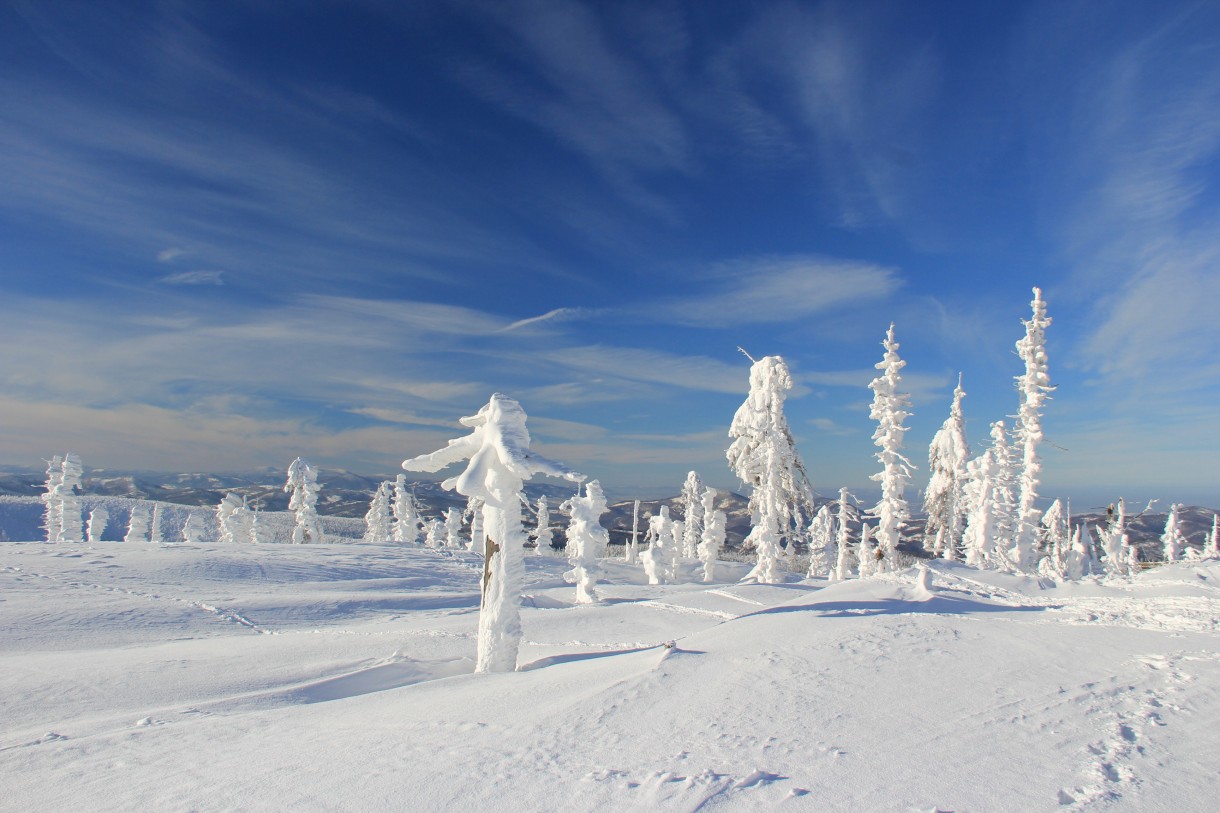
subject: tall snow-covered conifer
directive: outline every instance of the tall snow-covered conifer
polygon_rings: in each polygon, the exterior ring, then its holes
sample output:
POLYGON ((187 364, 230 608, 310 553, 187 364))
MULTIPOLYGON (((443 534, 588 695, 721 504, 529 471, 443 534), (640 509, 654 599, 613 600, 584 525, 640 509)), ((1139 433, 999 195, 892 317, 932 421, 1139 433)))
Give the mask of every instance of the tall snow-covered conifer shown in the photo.
POLYGON ((836 562, 833 574, 834 580, 844 580, 850 578, 853 573, 853 563, 851 555, 849 523, 851 518, 852 508, 849 501, 850 495, 846 488, 841 487, 836 516, 837 537, 836 542, 836 562))
POLYGON ((929 482, 925 491, 924 508, 927 518, 923 545, 926 551, 950 560, 958 558, 957 552, 962 543, 967 511, 965 489, 968 476, 967 468, 970 452, 965 433, 962 400, 965 395, 960 377, 955 389, 949 417, 935 435, 929 447, 929 482))
POLYGON ((483 556, 485 544, 485 536, 483 532, 482 517, 482 500, 472 497, 467 499, 467 505, 463 515, 463 519, 469 517, 469 537, 465 547, 469 550, 483 556))
POLYGON ((1171 506, 1167 516, 1164 531, 1161 537, 1164 561, 1169 562, 1180 561, 1187 543, 1180 529, 1179 505, 1175 503, 1171 506))
POLYGON ((637 564, 639 560, 639 522, 640 500, 634 500, 633 509, 632 531, 631 535, 625 547, 625 561, 629 564, 637 564))
POLYGON ((901 371, 906 363, 898 355, 899 344, 894 340, 894 325, 890 324, 883 346, 886 351, 881 362, 874 366, 883 373, 869 384, 875 395, 869 416, 879 424, 873 436, 874 444, 882 450, 875 455, 884 468, 869 478, 881 484, 881 499, 869 513, 878 518, 875 536, 877 544, 877 570, 893 570, 898 568, 897 552, 901 528, 909 517, 909 508, 904 496, 905 488, 910 481, 911 465, 901 452, 906 428, 903 423, 909 415, 910 396, 901 391, 901 371))
POLYGON ((462 418, 460 423, 472 429, 471 434, 450 441, 445 448, 403 462, 406 470, 433 472, 464 460, 469 461, 464 472, 441 483, 443 488, 483 500, 484 528, 486 544, 478 636, 476 672, 503 672, 515 670, 521 636, 520 603, 524 572, 523 546, 527 538, 521 523, 521 497, 524 481, 538 473, 581 483, 584 476, 531 451, 525 413, 518 402, 496 392, 476 415, 462 418))
POLYGON ((705 584, 715 581, 717 559, 726 537, 726 512, 715 508, 716 490, 711 488, 705 488, 702 497, 703 530, 697 553, 703 564, 705 584))
POLYGON ((831 574, 836 557, 836 547, 834 537, 834 519, 831 514, 829 505, 823 505, 812 520, 809 535, 809 567, 807 575, 811 577, 827 576, 831 574))
POLYGON ((248 542, 249 533, 248 526, 249 511, 247 507, 245 498, 235 493, 230 492, 225 495, 217 506, 216 515, 218 529, 218 541, 223 544, 231 544, 248 542))
POLYGON ((62 475, 56 484, 59 516, 58 524, 59 536, 57 541, 78 543, 83 541, 83 526, 82 505, 77 490, 81 487, 83 475, 83 465, 79 456, 70 452, 65 455, 62 464, 62 475))
POLYGON ((604 553, 609 540, 607 531, 600 523, 600 518, 607 508, 606 498, 598 480, 592 480, 585 483, 585 497, 574 496, 565 502, 561 507, 569 513, 570 521, 566 534, 572 554, 569 562, 573 568, 564 577, 576 585, 576 604, 595 603, 599 601, 595 588, 596 581, 600 571, 598 560, 604 553))
POLYGON ((690 471, 684 483, 680 498, 684 515, 683 520, 682 556, 686 558, 695 558, 697 554, 697 548, 701 539, 703 527, 702 506, 702 497, 705 487, 703 482, 697 472, 690 471))
POLYGON ((1207 558, 1214 559, 1220 558, 1220 514, 1214 514, 1212 528, 1208 538, 1204 553, 1207 558))
POLYGON ((149 541, 153 544, 164 544, 163 525, 163 510, 160 503, 153 503, 149 534, 149 541))
POLYGON ((60 541, 61 519, 60 498, 63 475, 63 457, 55 454, 47 463, 45 487, 45 492, 42 497, 44 505, 44 516, 43 525, 46 535, 46 542, 56 542, 60 541))
POLYGON ((1046 314, 1046 304, 1042 298, 1040 289, 1035 287, 1031 304, 1032 318, 1023 321, 1027 334, 1016 343, 1016 348, 1025 365, 1025 373, 1016 379, 1019 396, 1019 407, 1015 429, 1015 438, 1021 455, 1014 531, 1013 558, 1017 567, 1029 573, 1035 569, 1038 557, 1040 512, 1036 506, 1041 468, 1038 447, 1043 438, 1041 422, 1043 405, 1053 387, 1049 384, 1045 331, 1052 321, 1046 314))
POLYGON ((363 539, 365 543, 384 544, 392 539, 391 504, 391 500, 393 484, 389 481, 384 481, 379 485, 370 502, 370 506, 365 516, 366 529, 363 539))
POLYGON ((661 505, 657 515, 650 517, 647 539, 651 544, 640 556, 650 585, 673 582, 677 574, 672 574, 673 550, 677 543, 674 534, 673 521, 670 517, 668 505, 661 505))
POLYGON ((150 517, 149 510, 146 506, 137 504, 132 506, 127 531, 123 541, 127 543, 149 542, 149 521, 150 517))
POLYGON ((290 465, 284 491, 291 494, 288 508, 295 513, 295 523, 292 533, 292 543, 299 544, 307 542, 318 544, 323 542, 323 536, 319 527, 316 506, 319 489, 315 470, 299 456, 290 465))
POLYGON ((393 520, 392 533, 393 541, 400 544, 415 545, 420 543, 420 524, 418 507, 413 494, 408 488, 405 475, 399 473, 395 480, 392 507, 393 520))
POLYGON ((781 542, 786 536, 791 546, 796 534, 796 527, 811 513, 812 491, 784 413, 784 400, 793 383, 787 366, 780 356, 769 356, 753 363, 750 372, 750 392, 734 416, 729 433, 733 441, 726 454, 730 467, 741 480, 752 487, 749 505, 755 523, 744 543, 757 551, 757 562, 746 578, 762 583, 777 583, 781 581, 781 542))

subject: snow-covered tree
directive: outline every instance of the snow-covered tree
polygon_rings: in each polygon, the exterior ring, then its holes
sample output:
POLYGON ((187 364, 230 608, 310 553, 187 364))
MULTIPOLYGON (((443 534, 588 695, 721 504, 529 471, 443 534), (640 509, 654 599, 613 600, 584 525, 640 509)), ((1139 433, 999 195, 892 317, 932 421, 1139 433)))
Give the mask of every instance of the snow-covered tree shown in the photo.
POLYGON ((650 585, 654 585, 672 582, 675 576, 672 571, 672 565, 674 558, 673 551, 677 544, 674 534, 674 524, 669 512, 669 506, 661 505, 657 515, 650 517, 646 541, 650 542, 649 547, 640 556, 650 585))
POLYGON ((1205 558, 1214 559, 1220 558, 1220 514, 1213 514, 1213 526, 1208 538, 1204 552, 1205 558))
POLYGON ((1015 435, 1021 458, 1015 519, 1016 524, 1013 548, 1013 557, 1018 568, 1029 573, 1035 569, 1038 557, 1040 512, 1036 506, 1041 468, 1041 461, 1036 450, 1044 437, 1041 422, 1043 404, 1053 389, 1049 384, 1045 332, 1052 320, 1046 316, 1046 305, 1042 298, 1040 289, 1034 287, 1032 305, 1032 319, 1022 321, 1026 329, 1026 335, 1016 343, 1016 348, 1025 365, 1025 373, 1016 379, 1019 396, 1019 405, 1015 435))
POLYGON ((536 512, 537 522, 535 534, 536 542, 535 555, 552 555, 553 535, 550 523, 549 507, 545 496, 540 496, 536 504, 536 512))
POLYGON ((462 517, 464 521, 469 517, 469 536, 465 546, 467 550, 483 555, 485 543, 485 537, 482 524, 482 502, 480 498, 472 497, 467 499, 467 505, 462 517))
POLYGON ((1094 541, 1087 523, 1082 523, 1076 530, 1072 538, 1071 547, 1066 556, 1064 571, 1064 576, 1069 579, 1076 580, 1098 573, 1100 569, 1094 551, 1094 541))
POLYGON ((316 506, 319 489, 315 470, 299 456, 290 464, 284 491, 291 494, 289 502, 289 510, 295 513, 295 521, 291 541, 295 544, 309 543, 320 544, 324 541, 318 522, 316 506))
POLYGON ((682 572, 685 531, 685 523, 681 520, 674 519, 672 523, 672 531, 675 544, 669 548, 671 559, 669 568, 672 582, 676 583, 682 581, 682 572))
POLYGON ((530 450, 530 438, 526 425, 526 414, 518 403, 497 392, 476 415, 460 419, 462 424, 473 429, 469 435, 451 441, 444 449, 403 462, 407 470, 434 472, 462 460, 470 460, 464 472, 443 482, 442 488, 484 500, 484 524, 486 544, 476 672, 515 671, 521 634, 520 602, 524 573, 523 545, 527 539, 520 520, 523 482, 538 473, 579 482, 585 477, 530 450))
POLYGON ((989 566, 1004 569, 1011 568, 1007 546, 1012 538, 1013 503, 1011 454, 1003 421, 992 423, 991 434, 992 444, 984 453, 968 464, 968 477, 966 490, 969 509, 964 540, 967 564, 977 567, 989 566))
POLYGON ((727 520, 725 512, 715 507, 716 489, 705 488, 702 497, 702 512, 703 526, 702 537, 697 550, 698 557, 703 562, 704 582, 710 583, 715 581, 717 561, 725 540, 727 520))
POLYGON ((857 550, 857 568, 860 578, 866 578, 871 576, 879 570, 880 564, 879 549, 873 543, 874 527, 866 523, 862 523, 860 540, 857 550))
POLYGON ((600 571, 598 560, 604 553, 609 540, 607 531, 600 523, 600 518, 607 509, 606 499, 598 479, 585 482, 585 497, 574 496, 563 503, 562 510, 569 512, 570 520, 566 533, 572 555, 569 561, 573 568, 564 577, 576 586, 576 603, 582 604, 599 602, 595 586, 600 571))
POLYGON ((431 549, 439 549, 445 546, 447 539, 447 535, 443 521, 438 518, 433 518, 425 521, 425 546, 431 549))
POLYGON ((1111 506, 1109 523, 1101 535, 1102 550, 1105 558, 1103 565, 1107 574, 1112 576, 1127 575, 1131 572, 1132 552, 1135 548, 1130 545, 1126 529, 1126 515, 1125 500, 1120 498, 1116 506, 1111 506))
POLYGON ((697 548, 701 540, 703 528, 702 513, 702 497, 706 487, 697 472, 690 470, 684 483, 680 497, 683 513, 683 519, 682 556, 690 559, 697 558, 697 548))
POLYGON ((633 519, 631 536, 624 548, 625 561, 629 564, 637 564, 639 560, 639 520, 640 500, 634 500, 633 511, 633 519))
POLYGON ((389 481, 384 481, 379 485, 370 502, 370 506, 365 516, 366 530, 362 540, 367 543, 384 544, 391 540, 393 534, 391 506, 393 483, 389 481))
POLYGON ((1040 572, 1058 578, 1077 579, 1081 577, 1069 575, 1069 555, 1073 548, 1073 542, 1070 535, 1069 518, 1065 513, 1062 502, 1056 499, 1041 517, 1040 521, 1045 530, 1043 534, 1046 541, 1046 556, 1040 564, 1040 572))
POLYGON ((777 583, 781 581, 781 544, 786 536, 790 544, 797 534, 796 527, 803 524, 812 512, 812 491, 784 413, 784 400, 793 383, 787 366, 780 356, 768 356, 753 363, 750 372, 750 392, 734 416, 729 433, 733 441, 726 453, 730 468, 742 481, 752 487, 749 504, 754 525, 744 542, 745 547, 755 549, 758 561, 746 578, 762 583, 777 583))
POLYGON ((809 537, 809 562, 808 577, 828 576, 833 569, 837 554, 834 533, 834 521, 829 505, 822 505, 810 524, 809 537))
POLYGON ((420 523, 418 507, 413 493, 408 489, 405 475, 398 474, 395 481, 392 508, 393 518, 392 537, 394 542, 401 544, 414 545, 419 544, 420 538, 420 523))
POLYGON ((55 454, 47 463, 45 487, 45 492, 42 497, 44 505, 43 527, 46 533, 46 542, 58 542, 61 535, 61 519, 60 498, 63 475, 63 457, 55 454))
POLYGON ((80 457, 70 452, 65 455, 62 464, 62 476, 56 484, 58 509, 60 514, 58 524, 59 536, 57 541, 79 543, 83 541, 83 525, 82 506, 78 491, 81 486, 83 475, 83 467, 80 457))
POLYGON ((1164 531, 1161 537, 1163 548, 1163 557, 1165 562, 1173 562, 1182 559, 1183 551, 1187 543, 1180 529, 1179 510, 1179 504, 1171 504, 1166 520, 1164 531))
POLYGON ((451 548, 460 548, 464 547, 462 540, 462 511, 455 507, 451 507, 444 512, 444 523, 445 529, 446 547, 451 548))
POLYGON ((847 488, 841 488, 836 517, 837 534, 836 543, 836 561, 833 573, 834 580, 844 580, 850 578, 853 574, 853 564, 851 552, 849 523, 851 519, 852 509, 849 501, 850 497, 847 488))
POLYGON ((149 525, 150 515, 148 507, 136 504, 132 506, 124 542, 131 543, 149 542, 149 525))
POLYGON ((205 530, 201 516, 194 512, 189 512, 182 528, 182 543, 190 545, 201 545, 205 530))
POLYGON ((881 449, 875 457, 882 465, 882 471, 869 478, 881 484, 881 499, 869 513, 878 518, 876 531, 878 570, 895 570, 898 566, 897 552, 901 529, 909 517, 909 508, 904 496, 905 488, 910 481, 912 466, 901 452, 904 436, 907 430, 903 423, 909 415, 910 396, 901 390, 901 371, 906 364, 898 355, 899 344, 894 340, 894 325, 890 324, 883 346, 885 351, 882 361, 874 366, 883 373, 868 384, 874 395, 870 418, 879 422, 873 436, 874 444, 881 449))
POLYGON ((260 544, 264 541, 262 531, 261 522, 259 516, 258 503, 256 502, 254 507, 248 517, 248 542, 251 544, 260 544))
POLYGON ((152 544, 164 544, 163 525, 163 511, 160 503, 153 503, 152 514, 150 525, 149 540, 152 544))
POLYGON ((249 511, 245 498, 235 493, 229 492, 222 498, 216 509, 216 517, 218 529, 218 541, 223 544, 233 544, 249 541, 249 511))
POLYGON ((91 543, 97 543, 102 541, 102 537, 109 519, 109 513, 105 507, 99 506, 91 510, 87 526, 88 541, 91 543))
POLYGON ((926 551, 949 560, 958 559, 957 550, 961 546, 967 512, 965 489, 968 477, 967 466, 971 454, 966 438, 962 404, 964 393, 960 376, 954 392, 949 416, 935 435, 929 447, 929 481, 924 494, 924 508, 927 518, 923 543, 926 551))

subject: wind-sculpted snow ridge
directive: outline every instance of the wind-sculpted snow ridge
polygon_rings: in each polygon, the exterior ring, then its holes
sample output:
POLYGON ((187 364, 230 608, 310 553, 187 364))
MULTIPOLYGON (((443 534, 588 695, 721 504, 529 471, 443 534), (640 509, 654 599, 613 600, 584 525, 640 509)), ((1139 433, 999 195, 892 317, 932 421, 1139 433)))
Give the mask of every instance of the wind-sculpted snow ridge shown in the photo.
POLYGON ((3 809, 178 810, 422 810, 707 811, 711 810, 1202 811, 1213 809, 1220 708, 1220 562, 1177 563, 1127 578, 1062 584, 942 561, 869 579, 741 583, 751 565, 720 561, 716 581, 649 585, 640 566, 603 558, 598 604, 577 604, 558 557, 526 557, 519 672, 474 674, 481 557, 468 551, 382 545, 154 545, 0 544, 0 720, 0 770, 6 778, 3 809))

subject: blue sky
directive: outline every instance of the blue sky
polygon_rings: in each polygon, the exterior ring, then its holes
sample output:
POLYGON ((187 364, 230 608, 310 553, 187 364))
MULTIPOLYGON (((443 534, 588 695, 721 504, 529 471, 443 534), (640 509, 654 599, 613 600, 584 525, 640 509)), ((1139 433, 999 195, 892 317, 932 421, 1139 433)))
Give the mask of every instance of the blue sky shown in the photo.
POLYGON ((0 1, 0 447, 0 463, 31 465, 69 447, 97 467, 229 471, 284 464, 300 453, 319 465, 382 473, 462 432, 455 423, 499 390, 523 402, 538 450, 602 480, 614 494, 675 492, 689 467, 720 487, 737 486, 724 464, 727 426, 747 387, 748 353, 784 355, 798 380, 787 411, 817 489, 866 488, 874 462, 867 388, 886 328, 894 320, 914 404, 908 455, 924 469, 927 443, 946 415, 959 370, 964 374, 970 441, 981 449, 991 422, 1016 412, 1014 345, 1035 284, 1049 301, 1051 375, 1058 388, 1046 411, 1045 493, 1095 502, 1114 494, 1219 504, 1220 298, 1220 7, 1213 3, 733 2, 80 2, 0 1))

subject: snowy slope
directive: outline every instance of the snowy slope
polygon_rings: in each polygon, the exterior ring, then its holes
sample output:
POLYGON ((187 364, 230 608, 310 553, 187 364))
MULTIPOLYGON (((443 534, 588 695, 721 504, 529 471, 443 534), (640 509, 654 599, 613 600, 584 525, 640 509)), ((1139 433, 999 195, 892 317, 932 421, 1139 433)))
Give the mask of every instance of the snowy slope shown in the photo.
MULTIPOLYGON (((0 544, 0 765, 6 784, 0 808, 124 810, 886 810, 957 811, 1212 810, 1220 711, 1220 564, 1178 565, 1150 570, 1133 582, 1043 588, 1030 579, 938 564, 926 588, 914 569, 885 579, 841 583, 645 585, 638 569, 611 562, 602 605, 576 607, 559 559, 529 557, 520 672, 472 676, 480 560, 472 555, 364 545, 225 547, 0 544)), ((748 565, 725 565, 726 577, 741 577, 748 565)))

